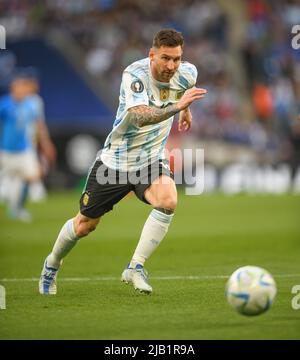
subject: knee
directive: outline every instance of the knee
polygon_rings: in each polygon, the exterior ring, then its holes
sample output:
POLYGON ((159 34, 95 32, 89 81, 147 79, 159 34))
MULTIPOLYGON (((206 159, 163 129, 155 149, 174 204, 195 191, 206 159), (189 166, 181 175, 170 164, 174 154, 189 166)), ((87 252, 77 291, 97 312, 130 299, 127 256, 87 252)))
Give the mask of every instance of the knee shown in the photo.
POLYGON ((80 238, 86 236, 91 232, 95 230, 98 224, 100 219, 82 219, 78 221, 75 221, 75 227, 74 225, 76 235, 80 238))
POLYGON ((177 203, 177 197, 173 196, 168 196, 164 198, 163 198, 158 202, 158 206, 156 207, 160 208, 172 210, 174 211, 176 209, 177 203))

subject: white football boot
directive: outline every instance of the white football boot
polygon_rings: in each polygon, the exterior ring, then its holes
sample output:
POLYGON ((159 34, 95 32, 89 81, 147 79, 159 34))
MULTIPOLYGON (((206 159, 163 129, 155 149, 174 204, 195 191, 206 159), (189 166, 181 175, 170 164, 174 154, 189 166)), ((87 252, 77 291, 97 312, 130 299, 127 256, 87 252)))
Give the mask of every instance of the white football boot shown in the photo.
POLYGON ((47 266, 47 259, 46 259, 43 267, 39 282, 39 293, 45 295, 55 295, 57 292, 56 280, 58 269, 53 268, 47 266))
POLYGON ((127 284, 132 283, 135 290, 137 290, 142 293, 150 294, 152 292, 152 288, 147 281, 148 273, 141 264, 137 264, 134 268, 130 268, 129 264, 128 266, 123 272, 121 277, 121 281, 126 283, 127 284))

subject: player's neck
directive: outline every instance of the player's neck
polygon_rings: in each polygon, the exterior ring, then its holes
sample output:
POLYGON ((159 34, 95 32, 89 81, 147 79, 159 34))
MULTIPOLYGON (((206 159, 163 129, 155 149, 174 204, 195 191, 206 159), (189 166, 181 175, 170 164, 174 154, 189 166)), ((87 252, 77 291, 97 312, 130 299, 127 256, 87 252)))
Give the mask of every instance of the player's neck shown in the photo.
POLYGON ((162 81, 161 79, 160 79, 158 74, 150 60, 150 72, 151 76, 154 81, 154 82, 158 82, 158 83, 167 85, 171 83, 169 82, 162 81))
POLYGON ((22 102, 25 98, 26 97, 18 94, 16 94, 12 93, 11 96, 14 101, 18 103, 22 102))

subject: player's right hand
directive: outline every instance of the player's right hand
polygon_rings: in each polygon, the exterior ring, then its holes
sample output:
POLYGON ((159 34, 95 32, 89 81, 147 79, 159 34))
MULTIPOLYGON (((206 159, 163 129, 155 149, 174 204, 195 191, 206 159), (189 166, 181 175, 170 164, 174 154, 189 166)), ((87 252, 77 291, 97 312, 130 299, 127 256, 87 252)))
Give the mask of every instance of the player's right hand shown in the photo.
POLYGON ((202 88, 193 87, 193 88, 187 90, 181 98, 177 104, 177 106, 180 111, 186 109, 191 103, 204 97, 207 92, 207 90, 202 88))

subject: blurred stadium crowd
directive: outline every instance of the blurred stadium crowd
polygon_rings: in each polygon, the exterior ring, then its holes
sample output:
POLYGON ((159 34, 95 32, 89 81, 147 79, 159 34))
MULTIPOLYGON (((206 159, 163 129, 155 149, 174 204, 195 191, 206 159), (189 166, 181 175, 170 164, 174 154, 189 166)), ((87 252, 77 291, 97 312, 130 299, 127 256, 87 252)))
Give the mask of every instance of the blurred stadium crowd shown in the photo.
MULTIPOLYGON (((10 38, 17 39, 39 35, 46 36, 52 31, 67 33, 75 44, 80 48, 86 71, 112 94, 110 105, 115 106, 118 96, 122 70, 133 61, 146 57, 154 35, 161 27, 173 27, 183 32, 186 40, 184 58, 198 67, 198 86, 208 89, 208 95, 205 100, 193 106, 194 120, 192 134, 194 139, 209 140, 246 147, 256 154, 256 159, 273 164, 289 161, 295 171, 300 159, 300 126, 298 118, 300 111, 300 50, 293 49, 291 45, 293 25, 300 24, 300 0, 243 0, 231 2, 212 0, 171 0, 150 1, 144 0, 66 0, 30 1, 5 0, 0 2, 0 23, 4 25, 10 38)), ((13 53, 7 51, 5 56, 0 56, 0 87, 5 89, 7 76, 17 62, 13 53)))

